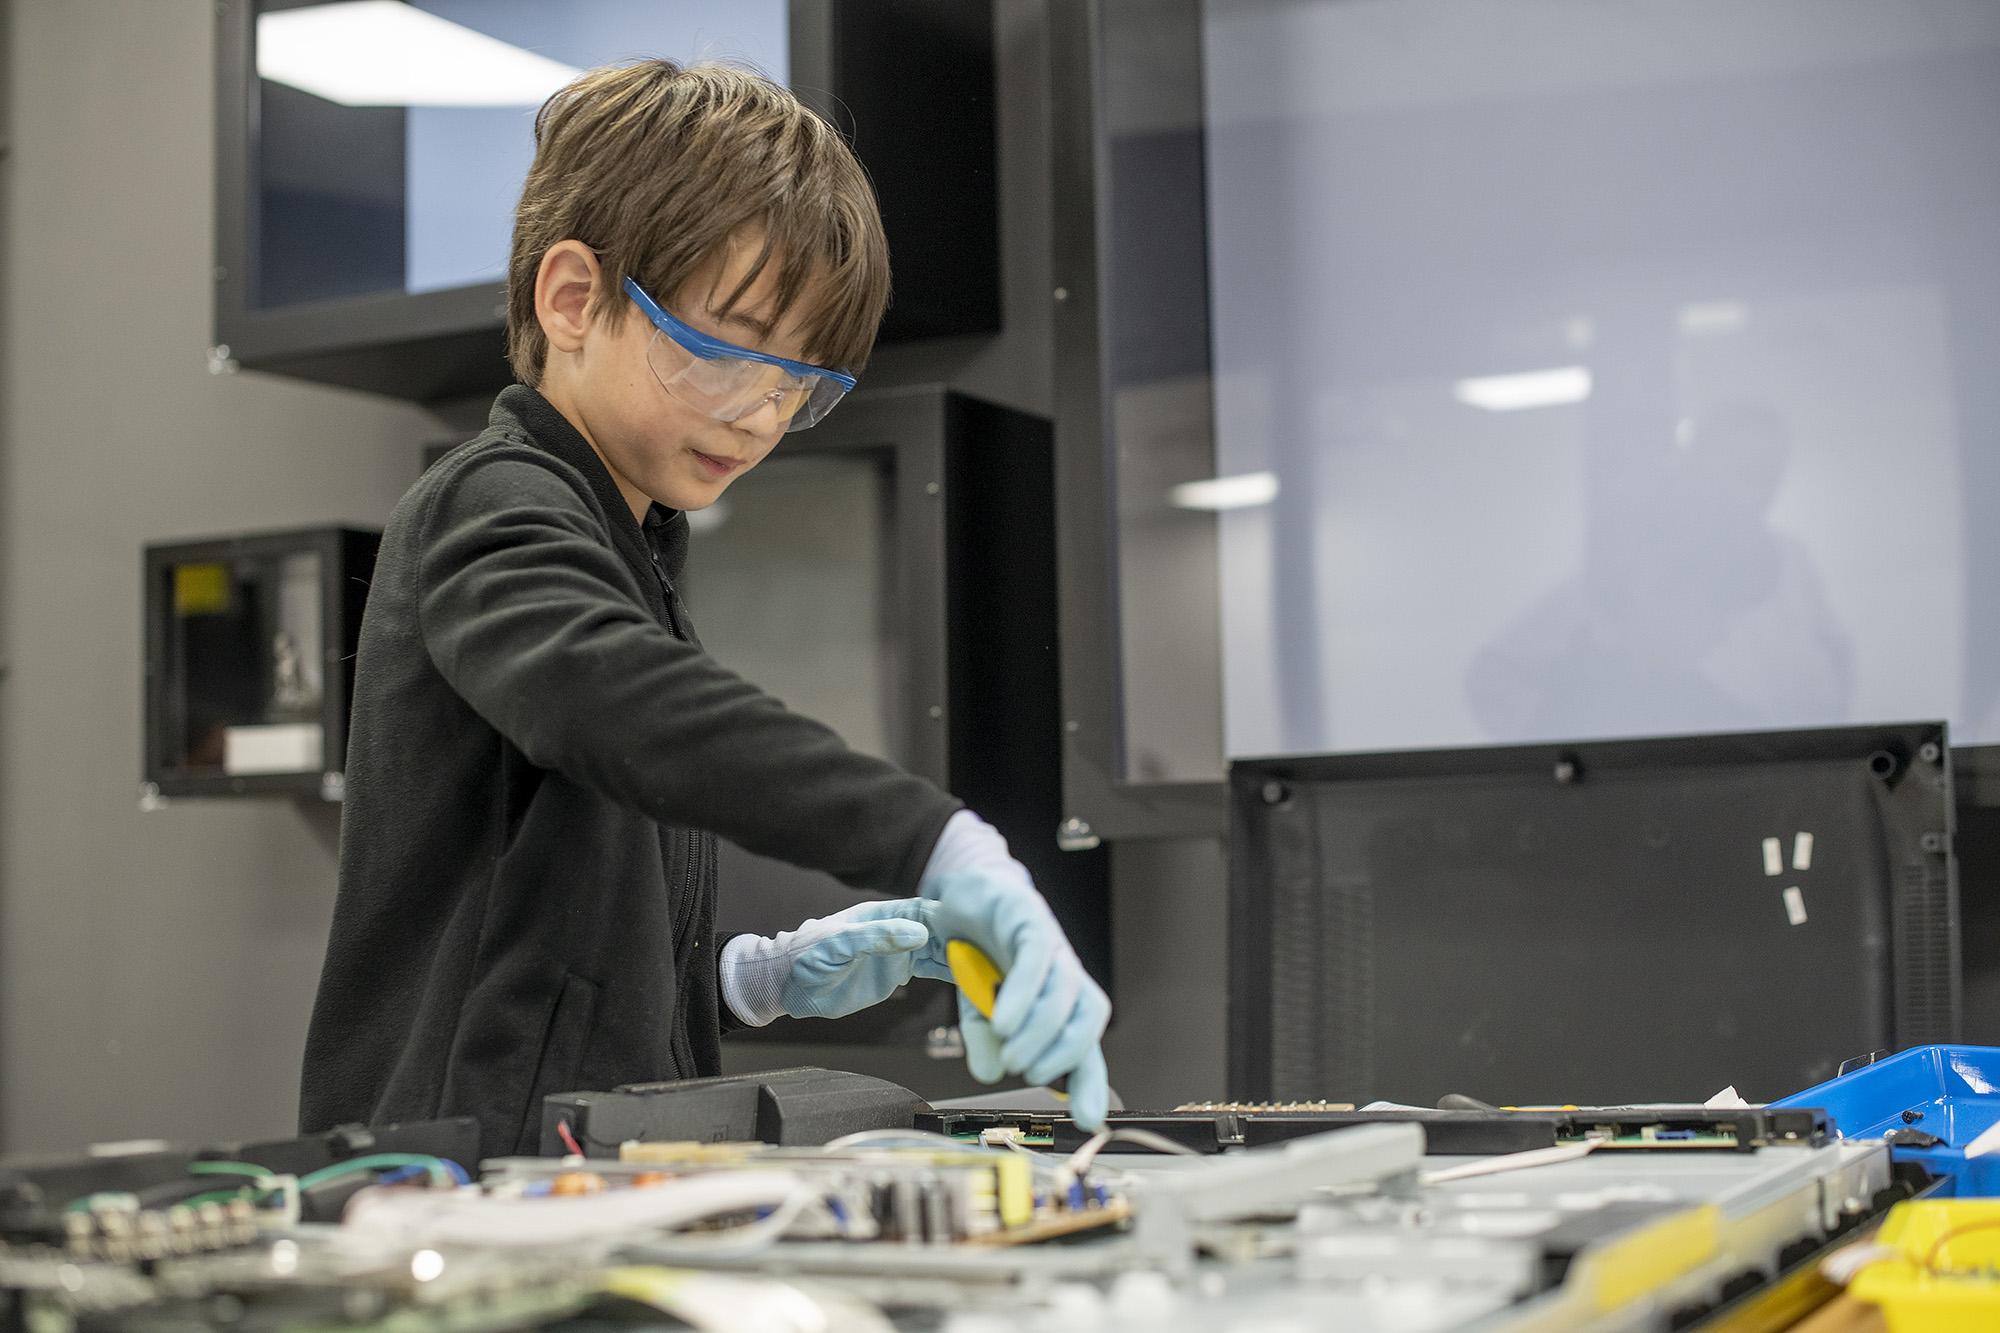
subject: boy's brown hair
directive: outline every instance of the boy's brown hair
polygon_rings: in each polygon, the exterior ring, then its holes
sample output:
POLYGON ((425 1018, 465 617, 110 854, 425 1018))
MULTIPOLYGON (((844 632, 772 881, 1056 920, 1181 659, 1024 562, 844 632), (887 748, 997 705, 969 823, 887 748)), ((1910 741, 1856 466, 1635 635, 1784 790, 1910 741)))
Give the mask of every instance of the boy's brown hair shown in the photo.
POLYGON ((617 330, 632 305, 620 288, 628 274, 653 298, 671 306, 693 274, 745 228, 762 227, 764 248, 738 289, 722 294, 717 313, 727 313, 770 261, 778 264, 774 319, 788 314, 811 284, 817 300, 801 314, 805 360, 857 372, 867 358, 889 296, 888 255, 875 196, 865 173, 840 134, 783 88, 755 73, 719 64, 687 68, 657 58, 589 71, 553 96, 536 115, 536 151, 516 215, 509 271, 508 340, 513 373, 528 386, 539 384, 548 348, 533 305, 537 272, 547 248, 564 239, 579 240, 596 252, 605 281, 593 295, 591 315, 617 330))

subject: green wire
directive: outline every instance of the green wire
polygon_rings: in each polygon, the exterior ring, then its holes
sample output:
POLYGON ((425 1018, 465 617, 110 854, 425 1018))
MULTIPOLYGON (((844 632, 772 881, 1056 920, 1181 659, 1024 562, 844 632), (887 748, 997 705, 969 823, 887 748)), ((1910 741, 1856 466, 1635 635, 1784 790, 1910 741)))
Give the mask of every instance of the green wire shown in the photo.
POLYGON ((211 1191, 181 1201, 177 1206, 196 1208, 207 1202, 225 1203, 251 1195, 250 1187, 240 1189, 211 1191))
POLYGON ((403 1153, 385 1153, 370 1155, 335 1164, 300 1177, 297 1188, 302 1192, 327 1181, 350 1173, 367 1170, 382 1170, 408 1166, 422 1166, 426 1168, 434 1185, 449 1188, 455 1183, 449 1170, 440 1159, 430 1155, 403 1153))
POLYGON ((191 1174, 221 1174, 247 1176, 260 1179, 272 1177, 277 1174, 269 1169, 254 1164, 230 1161, 213 1161, 206 1160, 192 1162, 188 1169, 191 1174))
MULTIPOLYGON (((442 1160, 430 1155, 402 1153, 382 1153, 351 1159, 310 1173, 298 1179, 297 1188, 302 1191, 347 1174, 368 1170, 385 1170, 408 1166, 425 1166, 434 1185, 449 1188, 455 1185, 454 1177, 442 1160)), ((258 1181, 272 1179, 278 1173, 254 1164, 229 1161, 195 1161, 188 1166, 191 1175, 230 1175, 250 1177, 258 1181)), ((196 1207, 208 1201, 224 1202, 253 1194, 259 1187, 243 1186, 235 1188, 210 1191, 179 1202, 180 1206, 196 1207)), ((65 1207, 66 1212, 87 1211, 95 1194, 70 1201, 65 1207)))

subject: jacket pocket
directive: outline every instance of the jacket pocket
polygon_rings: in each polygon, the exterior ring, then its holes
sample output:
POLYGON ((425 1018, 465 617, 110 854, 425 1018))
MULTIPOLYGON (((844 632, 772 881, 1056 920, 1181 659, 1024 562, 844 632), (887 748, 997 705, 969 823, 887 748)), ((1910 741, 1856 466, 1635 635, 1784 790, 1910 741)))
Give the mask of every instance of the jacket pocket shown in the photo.
POLYGON ((591 981, 564 970, 561 984, 550 1011, 526 1106, 522 1110, 515 1152, 532 1156, 540 1153, 543 1098, 554 1093, 585 1090, 576 1086, 588 1044, 599 987, 591 981))

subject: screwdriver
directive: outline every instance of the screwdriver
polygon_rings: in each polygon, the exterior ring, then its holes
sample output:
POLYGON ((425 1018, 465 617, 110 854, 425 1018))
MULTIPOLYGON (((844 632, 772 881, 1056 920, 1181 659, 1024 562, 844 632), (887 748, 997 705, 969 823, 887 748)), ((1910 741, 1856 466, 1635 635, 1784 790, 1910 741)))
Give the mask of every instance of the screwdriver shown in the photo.
MULTIPOLYGON (((946 945, 946 958, 955 983, 980 1014, 990 1019, 1003 974, 987 954, 971 942, 961 939, 950 939, 946 945)), ((1062 1074, 1047 1085, 1050 1091, 1060 1098, 1067 1099, 1068 1074, 1062 1074)))

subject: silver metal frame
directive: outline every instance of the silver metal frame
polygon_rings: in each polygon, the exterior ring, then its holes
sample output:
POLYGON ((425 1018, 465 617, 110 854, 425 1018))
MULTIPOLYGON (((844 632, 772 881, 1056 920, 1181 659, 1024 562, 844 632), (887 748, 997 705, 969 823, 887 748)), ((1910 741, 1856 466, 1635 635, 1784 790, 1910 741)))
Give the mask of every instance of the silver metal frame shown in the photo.
POLYGON ((1107 442, 1110 437, 1104 390, 1104 349, 1108 344, 1108 313, 1102 307, 1099 276, 1104 260, 1099 220, 1107 204, 1106 138, 1097 93, 1102 84, 1101 0, 1084 0, 1050 7, 1052 115, 1055 406, 1065 741, 1064 780, 1068 839, 1085 846, 1090 838, 1221 836, 1228 829, 1225 782, 1135 783, 1122 779, 1123 721, 1117 602, 1116 501, 1107 442))
POLYGON ((820 425, 786 437, 779 449, 787 455, 892 451, 897 569, 895 575, 904 646, 901 734, 904 740, 898 763, 942 787, 948 787, 948 698, 945 563, 944 467, 947 395, 933 384, 861 391, 848 395, 820 425))

